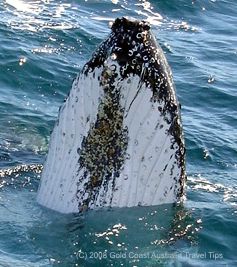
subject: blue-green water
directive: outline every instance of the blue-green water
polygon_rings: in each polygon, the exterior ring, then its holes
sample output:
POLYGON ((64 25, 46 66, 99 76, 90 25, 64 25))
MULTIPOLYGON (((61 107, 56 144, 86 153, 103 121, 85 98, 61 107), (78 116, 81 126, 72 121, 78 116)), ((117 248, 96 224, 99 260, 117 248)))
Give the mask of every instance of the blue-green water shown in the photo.
POLYGON ((165 266, 237 266, 236 246, 237 242, 237 110, 236 106, 237 98, 237 19, 236 15, 237 5, 236 0, 190 0, 170 1, 166 0, 150 1, 105 1, 89 0, 85 1, 55 0, 1 0, 0 6, 0 168, 9 170, 0 173, 0 266, 165 266), (106 211, 89 212, 83 217, 61 215, 43 208, 36 203, 36 192, 39 182, 39 175, 36 166, 15 169, 16 165, 43 164, 47 152, 49 137, 59 108, 70 89, 73 79, 90 56, 96 45, 104 39, 109 32, 108 22, 120 16, 128 16, 140 19, 147 19, 151 22, 154 33, 164 50, 172 68, 179 98, 182 105, 182 114, 187 150, 187 169, 188 175, 187 200, 182 206, 174 207, 170 205, 146 208, 144 207, 106 211))

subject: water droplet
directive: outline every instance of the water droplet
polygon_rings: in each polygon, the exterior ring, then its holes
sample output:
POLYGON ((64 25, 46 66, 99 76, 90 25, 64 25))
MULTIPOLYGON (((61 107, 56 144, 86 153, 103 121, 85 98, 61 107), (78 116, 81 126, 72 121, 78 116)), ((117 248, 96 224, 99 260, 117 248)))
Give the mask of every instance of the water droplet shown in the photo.
POLYGON ((19 59, 19 65, 22 66, 25 62, 26 64, 26 60, 28 60, 24 57, 23 57, 19 59))
POLYGON ((215 80, 214 76, 210 75, 208 79, 208 83, 213 83, 215 80))
POLYGON ((206 149, 205 148, 203 152, 204 154, 204 159, 207 159, 210 155, 208 150, 206 149))

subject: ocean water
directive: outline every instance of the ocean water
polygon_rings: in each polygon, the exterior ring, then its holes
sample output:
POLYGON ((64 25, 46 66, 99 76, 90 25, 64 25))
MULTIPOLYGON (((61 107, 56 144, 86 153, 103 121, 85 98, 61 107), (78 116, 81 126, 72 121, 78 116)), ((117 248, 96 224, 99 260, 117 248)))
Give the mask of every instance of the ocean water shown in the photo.
POLYGON ((159 0, 155 1, 95 0, 80 1, 66 0, 0 0, 0 216, 0 266, 86 266, 237 266, 236 246, 237 242, 237 103, 237 19, 236 15, 237 5, 236 0, 183 0, 177 1, 159 0), (36 194, 43 162, 47 153, 50 133, 53 128, 59 108, 71 87, 72 81, 88 59, 95 48, 110 33, 109 22, 120 16, 129 16, 134 18, 147 20, 151 23, 153 32, 164 50, 172 69, 179 99, 182 105, 182 116, 187 152, 187 200, 180 206, 169 205, 95 211, 91 211, 82 216, 59 214, 39 206, 36 202, 36 194))

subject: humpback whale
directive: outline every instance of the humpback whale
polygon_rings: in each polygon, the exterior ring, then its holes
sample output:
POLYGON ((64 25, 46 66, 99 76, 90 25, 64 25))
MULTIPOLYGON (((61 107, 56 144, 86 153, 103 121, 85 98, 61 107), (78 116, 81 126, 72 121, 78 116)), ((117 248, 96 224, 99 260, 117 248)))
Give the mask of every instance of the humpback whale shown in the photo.
POLYGON ((131 20, 123 17, 116 19, 111 28, 111 32, 106 40, 101 43, 73 82, 70 93, 59 111, 58 119, 51 135, 49 150, 43 170, 37 197, 38 203, 44 206, 62 213, 71 213, 104 207, 126 207, 155 205, 179 202, 184 196, 186 176, 185 167, 185 149, 183 133, 181 122, 180 107, 176 94, 171 71, 164 54, 151 31, 149 24, 145 21, 131 20))

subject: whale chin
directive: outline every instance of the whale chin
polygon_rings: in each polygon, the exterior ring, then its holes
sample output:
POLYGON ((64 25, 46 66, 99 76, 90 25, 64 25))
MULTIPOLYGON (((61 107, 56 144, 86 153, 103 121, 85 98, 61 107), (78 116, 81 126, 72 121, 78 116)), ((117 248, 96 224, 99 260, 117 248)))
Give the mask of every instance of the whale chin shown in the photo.
POLYGON ((104 207, 124 207, 156 205, 180 201, 184 195, 184 190, 186 177, 185 170, 185 149, 180 114, 180 106, 177 99, 171 71, 163 52, 150 30, 149 24, 143 21, 132 21, 125 18, 115 20, 110 34, 106 40, 102 42, 74 81, 68 97, 60 109, 58 118, 51 136, 49 150, 43 171, 37 197, 38 203, 51 209, 64 213, 79 212, 86 209, 92 209, 104 207))

